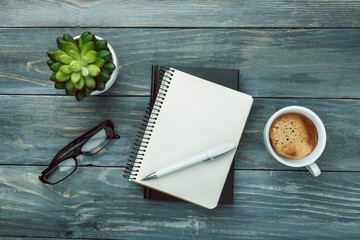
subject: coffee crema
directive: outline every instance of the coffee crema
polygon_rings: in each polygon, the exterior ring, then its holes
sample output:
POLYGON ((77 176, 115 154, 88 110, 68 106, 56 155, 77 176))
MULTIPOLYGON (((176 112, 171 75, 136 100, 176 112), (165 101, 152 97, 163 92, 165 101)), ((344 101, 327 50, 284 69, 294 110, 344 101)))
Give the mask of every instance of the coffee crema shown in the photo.
POLYGON ((271 126, 269 135, 271 144, 275 152, 279 155, 291 160, 296 160, 301 159, 309 155, 315 148, 317 146, 318 138, 317 130, 314 124, 310 119, 303 115, 298 113, 289 113, 282 115, 275 119, 271 126))

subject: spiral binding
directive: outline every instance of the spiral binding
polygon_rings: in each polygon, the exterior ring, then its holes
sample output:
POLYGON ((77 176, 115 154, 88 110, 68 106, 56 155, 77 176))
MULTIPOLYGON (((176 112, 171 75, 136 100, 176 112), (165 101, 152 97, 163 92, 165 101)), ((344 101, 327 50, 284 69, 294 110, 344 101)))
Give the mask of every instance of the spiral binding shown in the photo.
POLYGON ((124 173, 124 177, 131 180, 135 180, 138 172, 141 165, 148 145, 151 138, 152 133, 158 117, 161 111, 161 108, 166 96, 169 86, 171 82, 174 70, 170 68, 164 67, 160 67, 156 78, 157 84, 156 83, 157 88, 153 91, 156 93, 157 92, 155 100, 152 105, 151 100, 150 101, 144 115, 143 119, 135 138, 133 145, 132 150, 129 156, 128 162, 125 168, 124 173))

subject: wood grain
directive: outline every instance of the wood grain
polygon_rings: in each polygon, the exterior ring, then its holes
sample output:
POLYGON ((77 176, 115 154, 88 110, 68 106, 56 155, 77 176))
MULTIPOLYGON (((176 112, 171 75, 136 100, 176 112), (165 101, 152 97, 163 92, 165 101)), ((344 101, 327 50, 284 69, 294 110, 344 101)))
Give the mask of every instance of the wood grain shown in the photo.
MULTIPOLYGON (((98 166, 124 166, 131 151, 133 139, 134 139, 149 99, 145 97, 92 97, 80 103, 71 97, 49 96, 0 96, 0 141, 0 164, 15 164, 48 165, 53 157, 60 149, 78 136, 105 119, 112 119, 118 133, 123 137, 119 140, 115 140, 107 149, 95 157, 81 157, 80 164, 85 165, 90 164, 98 166)), ((360 135, 358 128, 358 119, 360 119, 360 100, 335 100, 309 99, 255 99, 254 104, 236 155, 236 169, 290 169, 274 160, 265 149, 263 142, 263 129, 268 118, 277 110, 288 105, 301 105, 309 108, 316 112, 323 121, 327 130, 328 138, 327 146, 322 156, 319 160, 319 166, 324 171, 360 171, 360 167, 358 163, 360 135)))
POLYGON ((149 3, 145 1, 119 1, 113 0, 109 1, 97 0, 88 1, 80 0, 59 1, 55 0, 36 0, 29 4, 24 1, 13 1, 7 0, 2 5, 0 27, 31 27, 35 26, 58 27, 75 27, 79 26, 84 27, 194 27, 298 27, 360 27, 360 2, 355 0, 345 1, 329 1, 304 0, 298 1, 287 0, 283 1, 274 0, 266 1, 262 0, 222 1, 203 1, 199 0, 171 1, 153 1, 149 3))
POLYGON ((306 238, 353 239, 360 235, 360 229, 356 227, 360 220, 360 193, 357 173, 325 173, 319 178, 314 178, 307 173, 297 172, 249 171, 235 171, 235 193, 233 206, 224 205, 210 211, 187 203, 175 203, 150 201, 142 199, 142 188, 121 177, 121 169, 113 168, 82 167, 70 178, 60 184, 53 186, 44 185, 36 177, 41 169, 37 167, 28 167, 0 166, 0 201, 1 205, 0 223, 1 227, 0 236, 16 236, 21 228, 21 235, 29 237, 85 238, 130 239, 136 238, 179 239, 189 238, 204 239, 212 238, 223 239, 291 239, 306 238))
POLYGON ((5 59, 0 66, 0 94, 58 94, 63 95, 63 91, 54 89, 53 84, 48 78, 51 73, 46 64, 46 51, 56 47, 55 38, 65 33, 77 35, 85 30, 89 30, 107 39, 113 46, 118 54, 120 65, 120 73, 115 84, 106 94, 111 95, 135 95, 144 96, 149 95, 151 68, 151 64, 159 64, 193 66, 233 68, 241 69, 241 90, 255 97, 299 97, 322 98, 360 98, 359 66, 360 58, 360 29, 354 29, 201 29, 86 29, 46 28, 36 30, 37 34, 33 34, 34 29, 0 29, 0 58, 5 59))
POLYGON ((4 0, 1 5, 0 35, 0 239, 247 239, 359 239, 360 234, 359 123, 360 115, 360 1, 273 0, 211 1, 189 0, 180 1, 66 0, 33 0, 30 5, 27 1, 4 0), (240 90, 253 96, 255 101, 235 158, 234 206, 222 205, 211 211, 186 203, 155 202, 142 199, 143 189, 121 177, 150 93, 151 64, 161 64, 207 67, 236 68, 241 70, 240 90), (55 38, 65 33, 76 35, 89 30, 107 39, 115 49, 120 61, 120 73, 114 86, 104 95, 89 98, 79 103, 72 97, 65 97, 62 91, 55 90, 48 79, 50 72, 46 64, 46 51, 55 47, 55 38), (301 105, 314 110, 324 122, 328 136, 327 148, 317 163, 323 172, 315 179, 304 168, 294 169, 280 164, 265 151, 262 134, 266 120, 277 110, 288 105, 301 105), (113 119, 116 131, 123 137, 114 141, 103 151, 93 157, 81 157, 79 170, 66 181, 54 186, 43 185, 37 178, 59 149, 87 130, 105 119, 113 119))

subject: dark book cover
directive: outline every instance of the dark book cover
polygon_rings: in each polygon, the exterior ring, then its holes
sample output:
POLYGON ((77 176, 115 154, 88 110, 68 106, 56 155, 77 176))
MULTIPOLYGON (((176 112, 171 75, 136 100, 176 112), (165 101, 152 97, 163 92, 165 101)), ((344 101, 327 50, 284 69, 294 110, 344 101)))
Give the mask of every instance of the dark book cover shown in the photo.
MULTIPOLYGON (((185 67, 175 66, 174 68, 187 73, 207 80, 227 87, 232 89, 239 90, 240 71, 236 69, 213 68, 191 67, 185 67)), ((229 171, 229 173, 225 182, 224 187, 219 200, 219 204, 225 204, 232 205, 233 203, 234 174, 234 161, 233 161, 229 171)), ((153 65, 152 68, 151 89, 150 102, 150 109, 151 109, 155 101, 157 94, 158 89, 161 82, 158 78, 159 69, 159 65, 153 65)), ((144 187, 144 198, 153 200, 174 201, 181 201, 181 200, 158 191, 144 187)))

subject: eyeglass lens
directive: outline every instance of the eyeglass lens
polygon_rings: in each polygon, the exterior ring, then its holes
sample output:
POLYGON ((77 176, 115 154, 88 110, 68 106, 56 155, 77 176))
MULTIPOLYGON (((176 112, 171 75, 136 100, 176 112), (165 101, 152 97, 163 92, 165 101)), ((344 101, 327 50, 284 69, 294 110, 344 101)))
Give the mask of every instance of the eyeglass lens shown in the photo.
POLYGON ((47 181, 51 183, 56 183, 66 178, 74 172, 76 168, 76 160, 72 158, 70 158, 68 159, 63 161, 57 165, 53 167, 47 175, 47 181))
POLYGON ((112 140, 114 132, 113 131, 110 127, 106 127, 94 135, 82 146, 81 151, 86 154, 89 155, 93 155, 99 152, 100 151, 112 140))

